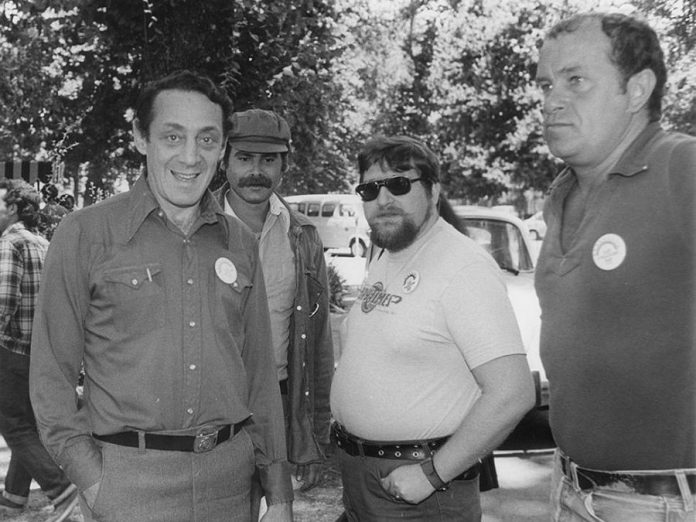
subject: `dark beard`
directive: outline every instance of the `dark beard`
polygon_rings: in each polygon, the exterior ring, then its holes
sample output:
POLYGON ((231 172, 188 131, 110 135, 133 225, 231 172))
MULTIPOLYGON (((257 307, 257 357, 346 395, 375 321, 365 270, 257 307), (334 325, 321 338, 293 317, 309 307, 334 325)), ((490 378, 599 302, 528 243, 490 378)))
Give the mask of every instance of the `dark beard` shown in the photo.
POLYGON ((385 249, 391 252, 397 252, 406 248, 412 244, 418 234, 420 229, 409 219, 404 219, 397 230, 386 232, 380 232, 376 227, 372 227, 370 233, 371 241, 377 246, 385 249))

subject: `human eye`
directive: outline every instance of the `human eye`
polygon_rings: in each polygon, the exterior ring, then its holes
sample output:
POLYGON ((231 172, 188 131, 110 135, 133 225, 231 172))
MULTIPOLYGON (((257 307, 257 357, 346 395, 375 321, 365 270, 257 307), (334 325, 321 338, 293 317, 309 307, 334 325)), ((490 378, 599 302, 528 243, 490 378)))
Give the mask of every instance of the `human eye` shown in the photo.
POLYGON ((543 94, 548 94, 550 91, 552 87, 551 82, 545 80, 541 80, 536 82, 539 89, 543 94))
POLYGON ((199 140, 204 147, 212 148, 212 147, 216 146, 219 140, 218 140, 216 136, 210 135, 204 135, 199 138, 199 140))
POLYGON ((172 144, 176 144, 180 142, 181 140, 181 135, 180 135, 176 133, 167 133, 164 138, 166 142, 172 144))
POLYGON ((578 74, 574 74, 570 76, 569 75, 568 82, 571 87, 580 88, 582 87, 585 81, 584 77, 578 74))

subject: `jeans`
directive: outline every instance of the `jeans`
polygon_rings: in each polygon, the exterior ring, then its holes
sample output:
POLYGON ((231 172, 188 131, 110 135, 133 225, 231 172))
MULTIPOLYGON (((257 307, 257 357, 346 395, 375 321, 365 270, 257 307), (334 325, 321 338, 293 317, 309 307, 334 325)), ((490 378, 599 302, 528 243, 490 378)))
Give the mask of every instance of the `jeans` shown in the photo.
POLYGON ((416 505, 392 498, 382 487, 379 479, 384 477, 397 467, 414 463, 413 461, 351 456, 338 448, 337 454, 341 471, 343 486, 343 500, 346 520, 353 522, 380 522, 390 520, 401 520, 431 522, 479 522, 482 516, 480 501, 478 476, 472 479, 453 481, 447 491, 437 491, 420 503, 416 505))
POLYGON ((696 522, 696 512, 694 506, 696 495, 690 494, 679 496, 670 495, 658 496, 639 494, 630 490, 627 486, 614 484, 583 490, 573 484, 573 481, 562 473, 560 463, 560 453, 557 449, 554 461, 551 500, 553 522, 696 522))
POLYGON ((0 432, 11 451, 11 460, 5 480, 5 497, 17 503, 24 504, 28 498, 30 485, 32 478, 36 481, 49 498, 55 498, 71 484, 61 470, 55 463, 44 447, 40 440, 29 395, 29 357, 0 348, 0 432))

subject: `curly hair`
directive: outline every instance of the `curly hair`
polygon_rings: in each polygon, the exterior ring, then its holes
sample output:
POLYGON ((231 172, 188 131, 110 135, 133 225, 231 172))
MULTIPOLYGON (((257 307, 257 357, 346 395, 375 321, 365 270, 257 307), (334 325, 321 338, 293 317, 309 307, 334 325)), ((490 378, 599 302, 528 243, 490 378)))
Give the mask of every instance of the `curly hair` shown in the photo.
POLYGON ((6 206, 15 205, 17 209, 18 220, 22 222, 28 229, 33 229, 37 224, 39 219, 40 193, 30 185, 26 183, 19 183, 7 186, 7 192, 3 198, 6 206))
POLYGON ((647 23, 634 17, 617 13, 608 13, 592 12, 578 14, 556 24, 547 34, 546 38, 556 38, 562 34, 575 32, 588 22, 595 21, 599 22, 602 30, 611 42, 611 53, 609 57, 618 69, 622 77, 622 89, 626 87, 628 80, 635 74, 646 69, 652 70, 656 78, 656 83, 648 102, 649 117, 652 122, 660 119, 667 75, 664 57, 657 34, 647 23))

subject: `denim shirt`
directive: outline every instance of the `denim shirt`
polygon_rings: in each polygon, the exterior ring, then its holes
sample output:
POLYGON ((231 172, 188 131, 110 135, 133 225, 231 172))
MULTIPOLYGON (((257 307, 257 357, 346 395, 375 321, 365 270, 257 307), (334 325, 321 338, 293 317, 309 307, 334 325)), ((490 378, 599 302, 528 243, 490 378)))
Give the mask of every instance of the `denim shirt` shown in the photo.
POLYGON ((282 410, 270 345, 268 312, 262 274, 253 236, 226 216, 207 192, 201 204, 201 215, 186 236, 161 211, 144 177, 138 180, 131 191, 69 215, 60 225, 49 247, 32 339, 31 384, 33 405, 44 444, 72 481, 83 491, 100 479, 99 455, 90 433, 105 435, 127 430, 175 434, 194 434, 202 427, 239 423, 252 416, 246 427, 252 437, 261 478, 269 503, 288 502, 293 498, 289 477, 283 466, 286 456, 282 410), (83 358, 85 370, 84 407, 78 409, 74 389, 83 358), (235 267, 222 275, 217 263, 224 258, 235 267))

